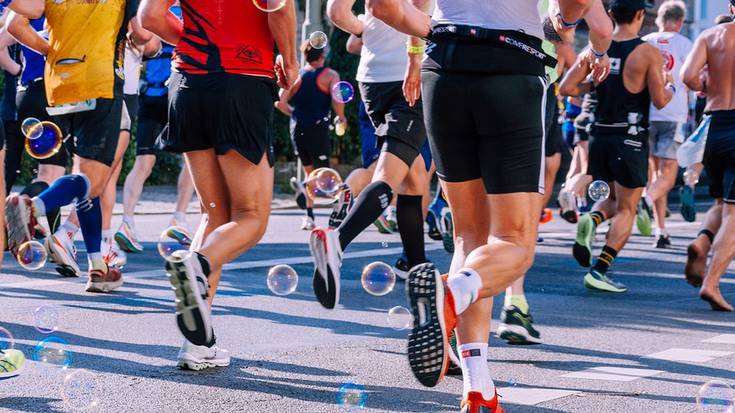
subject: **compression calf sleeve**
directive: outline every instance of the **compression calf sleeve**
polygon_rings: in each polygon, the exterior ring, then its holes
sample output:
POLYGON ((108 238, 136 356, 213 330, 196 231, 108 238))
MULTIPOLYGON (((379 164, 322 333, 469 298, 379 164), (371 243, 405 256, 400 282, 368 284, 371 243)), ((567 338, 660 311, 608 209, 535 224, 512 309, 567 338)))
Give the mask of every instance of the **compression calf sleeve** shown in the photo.
POLYGON ((53 211, 67 205, 71 204, 75 200, 79 201, 87 199, 91 189, 91 185, 87 177, 83 175, 74 174, 64 176, 58 179, 46 190, 37 196, 34 200, 40 200, 43 206, 41 212, 53 211))
POLYGON ((338 229, 341 248, 344 250, 348 244, 377 219, 384 210, 389 206, 393 196, 393 192, 391 188, 387 183, 380 181, 376 181, 367 186, 356 200, 354 205, 343 222, 338 229))
POLYGON ((422 208, 422 196, 402 195, 400 193, 397 197, 397 219, 399 231, 408 262, 410 267, 426 262, 424 243, 424 232, 422 208))
POLYGON ((99 197, 92 200, 86 198, 76 203, 76 210, 86 249, 88 254, 92 254, 99 253, 101 248, 102 232, 102 217, 99 197))

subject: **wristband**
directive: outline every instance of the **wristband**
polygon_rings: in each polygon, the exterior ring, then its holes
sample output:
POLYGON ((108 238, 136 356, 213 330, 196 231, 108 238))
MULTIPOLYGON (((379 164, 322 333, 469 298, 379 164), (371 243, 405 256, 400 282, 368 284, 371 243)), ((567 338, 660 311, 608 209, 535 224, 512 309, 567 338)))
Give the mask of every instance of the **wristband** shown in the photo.
POLYGON ((600 59, 606 56, 607 55, 607 51, 600 53, 596 52, 591 46, 590 49, 590 50, 593 55, 598 59, 600 59))
POLYGON ((563 27, 568 28, 572 28, 577 26, 584 19, 580 19, 574 22, 570 23, 566 22, 563 18, 561 12, 557 13, 556 17, 558 17, 563 27))
POLYGON ((420 55, 425 53, 426 49, 426 45, 416 46, 407 45, 407 53, 410 54, 420 55))

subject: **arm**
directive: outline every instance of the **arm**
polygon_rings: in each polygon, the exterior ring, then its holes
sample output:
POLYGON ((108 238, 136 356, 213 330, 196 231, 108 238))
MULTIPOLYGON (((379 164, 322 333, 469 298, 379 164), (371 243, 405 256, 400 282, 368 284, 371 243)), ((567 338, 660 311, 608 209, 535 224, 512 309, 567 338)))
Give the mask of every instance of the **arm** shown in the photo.
POLYGON ((707 47, 705 39, 704 40, 705 35, 701 35, 697 39, 691 52, 687 57, 681 70, 681 75, 683 83, 690 89, 696 91, 705 91, 706 85, 703 79, 700 75, 707 62, 707 47))
POLYGON ((26 17, 33 19, 39 18, 43 15, 45 8, 45 0, 15 0, 7 7, 11 10, 26 17))
POLYGON ((425 13, 420 10, 408 0, 366 0, 366 6, 374 16, 395 29, 411 36, 422 37, 426 37, 430 33, 431 27, 431 18, 425 13))
POLYGON ((274 104, 276 109, 277 109, 285 115, 290 116, 292 115, 293 109, 290 105, 289 102, 293 97, 299 89, 301 84, 301 78, 299 77, 295 82, 293 86, 288 89, 281 89, 279 93, 279 100, 274 104))
POLYGON ((363 43, 361 38, 351 34, 348 39, 346 43, 346 49, 348 53, 355 55, 360 55, 363 43))
POLYGON ((648 55, 646 61, 650 62, 647 69, 646 81, 652 103, 657 109, 661 109, 667 105, 673 97, 672 80, 670 73, 665 72, 663 58, 659 50, 653 46, 646 44, 641 47, 646 47, 646 52, 648 55))
POLYGON ((612 41, 613 24, 604 7, 604 6, 600 0, 595 0, 589 12, 585 17, 585 21, 589 28, 589 38, 592 49, 599 53, 606 53, 610 46, 612 41))
POLYGON ((178 19, 174 14, 168 10, 173 1, 167 0, 142 0, 138 13, 138 17, 143 28, 155 34, 168 43, 174 45, 178 44, 183 30, 183 22, 178 19))
POLYGON ((143 55, 147 57, 152 57, 156 56, 160 53, 162 48, 162 44, 161 40, 157 36, 153 36, 153 38, 145 44, 143 51, 143 55))
POLYGON ((130 20, 129 27, 128 39, 136 46, 143 46, 155 37, 151 32, 147 30, 142 27, 139 20, 137 16, 135 16, 130 20))
POLYGON ((561 82, 560 87, 560 94, 564 96, 580 96, 591 91, 592 87, 592 83, 586 80, 591 72, 590 68, 583 55, 580 55, 574 65, 561 82))
POLYGON ((44 56, 47 55, 50 47, 48 41, 39 34, 31 25, 27 17, 15 13, 11 13, 6 21, 6 26, 9 33, 20 43, 44 56))
MULTIPOLYGON (((410 36, 407 43, 408 63, 406 73, 404 77, 403 90, 404 97, 410 106, 414 106, 421 96, 421 67, 426 48, 426 42, 421 38, 414 36, 410 36)), ((428 13, 428 9, 430 4, 430 0, 411 0, 414 7, 424 13, 428 13)))
POLYGON ((9 54, 8 47, 13 44, 16 43, 14 38, 9 34, 5 28, 0 31, 0 68, 10 73, 15 75, 19 74, 22 68, 20 64, 19 64, 11 58, 9 54))
POLYGON ((294 0, 286 0, 286 5, 277 11, 269 13, 267 17, 270 30, 280 54, 276 59, 275 70, 277 79, 280 86, 285 89, 289 88, 297 79, 299 67, 296 56, 296 24, 297 24, 294 0))
POLYGON ((362 35, 364 28, 364 24, 352 11, 352 7, 354 6, 355 0, 328 0, 326 12, 331 21, 339 28, 351 34, 358 36, 362 35))

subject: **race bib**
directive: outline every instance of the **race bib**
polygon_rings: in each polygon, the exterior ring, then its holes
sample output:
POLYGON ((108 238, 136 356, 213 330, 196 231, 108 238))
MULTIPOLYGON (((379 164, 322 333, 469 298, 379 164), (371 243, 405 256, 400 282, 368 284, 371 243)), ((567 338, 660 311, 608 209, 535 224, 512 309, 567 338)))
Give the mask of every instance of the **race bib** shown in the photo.
POLYGON ((80 112, 90 111, 96 109, 96 99, 90 99, 79 102, 71 103, 58 106, 47 107, 46 109, 48 114, 51 116, 57 116, 80 112))

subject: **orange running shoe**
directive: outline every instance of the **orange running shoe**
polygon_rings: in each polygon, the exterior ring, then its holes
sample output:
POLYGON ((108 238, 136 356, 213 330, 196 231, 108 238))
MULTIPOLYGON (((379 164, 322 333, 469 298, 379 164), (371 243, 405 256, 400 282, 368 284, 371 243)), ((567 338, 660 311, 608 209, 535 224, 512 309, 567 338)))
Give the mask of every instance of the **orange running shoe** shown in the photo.
POLYGON ((433 387, 443 379, 449 366, 450 336, 456 325, 457 317, 455 313, 453 296, 445 286, 446 276, 442 276, 431 262, 415 266, 411 271, 407 283, 407 290, 414 318, 413 327, 408 339, 408 356, 410 366, 414 374, 421 384, 428 387, 433 387))
POLYGON ((485 400, 480 392, 469 392, 467 399, 463 400, 461 403, 461 413, 504 413, 504 411, 500 405, 498 400, 497 391, 492 399, 493 400, 485 400))
POLYGON ((551 209, 549 208, 544 208, 541 215, 540 219, 540 223, 543 224, 550 222, 553 218, 553 213, 551 209))

